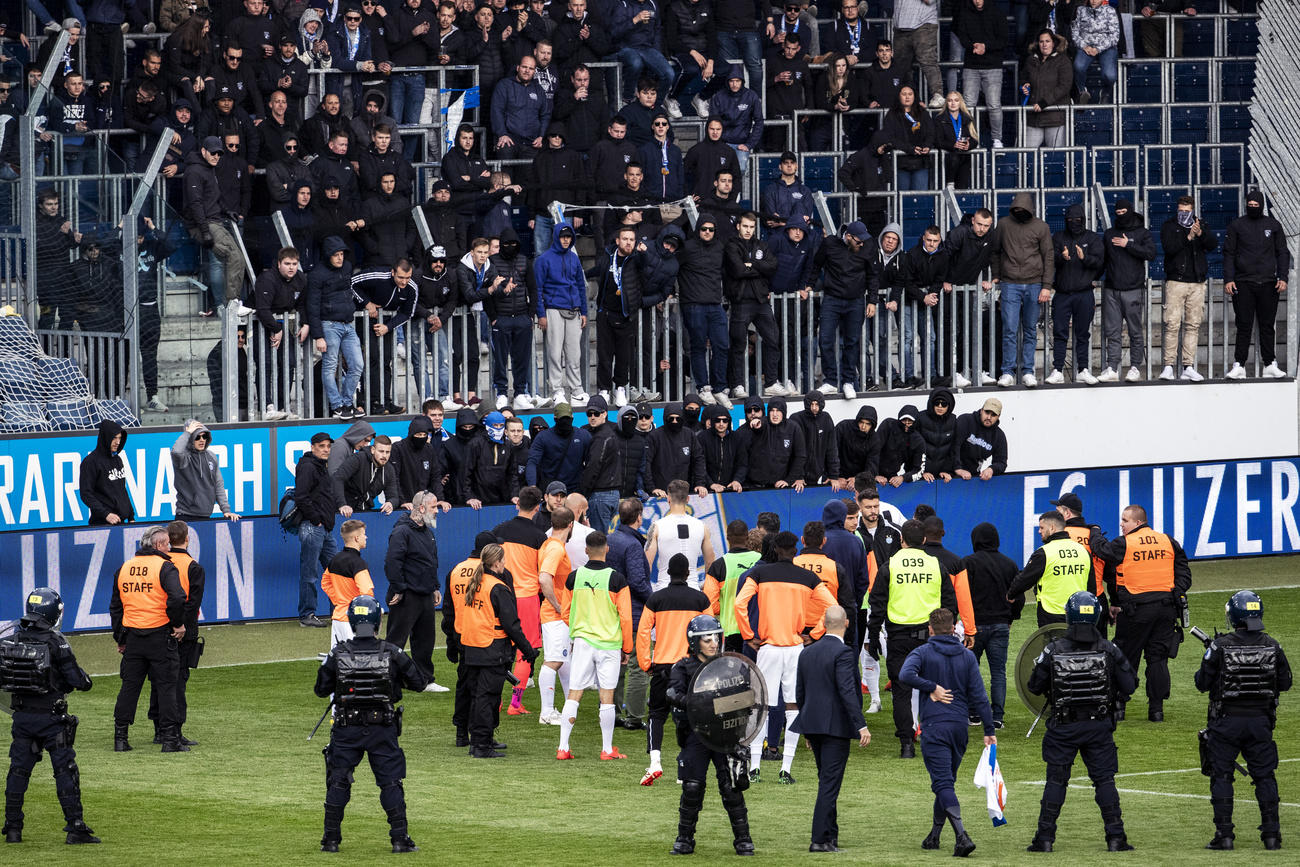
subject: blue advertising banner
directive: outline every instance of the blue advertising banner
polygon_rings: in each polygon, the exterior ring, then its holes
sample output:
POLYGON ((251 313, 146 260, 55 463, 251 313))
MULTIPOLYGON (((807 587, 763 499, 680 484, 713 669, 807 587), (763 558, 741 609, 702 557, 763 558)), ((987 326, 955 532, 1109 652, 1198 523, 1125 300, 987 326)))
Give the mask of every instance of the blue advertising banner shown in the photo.
MULTIPOLYGON (((1147 508, 1152 526, 1176 537, 1192 559, 1300 552, 1296 507, 1300 496, 1300 458, 1281 459, 1000 476, 991 480, 909 485, 881 490, 883 508, 897 521, 910 516, 919 503, 929 503, 946 522, 946 546, 960 554, 968 553, 970 530, 985 520, 998 528, 1003 552, 1022 563, 1038 543, 1036 516, 1065 491, 1075 491, 1084 502, 1087 518, 1114 536, 1122 507, 1133 502, 1147 508)), ((0 559, 0 621, 18 617, 26 591, 44 584, 58 589, 66 599, 65 628, 70 631, 107 628, 111 581, 121 563, 135 551, 146 523, 121 527, 83 527, 0 533, 5 556, 0 559)), ((298 594, 298 540, 283 533, 274 517, 256 517, 237 522, 207 521, 194 524, 191 551, 207 569, 208 581, 202 612, 204 622, 295 617, 298 594)), ((829 488, 810 488, 798 494, 790 490, 724 494, 692 499, 692 508, 710 527, 717 551, 723 551, 726 522, 739 518, 752 526, 759 511, 775 511, 784 527, 799 534, 807 521, 820 520, 822 507, 833 495, 829 488)), ((443 575, 468 554, 475 535, 513 516, 513 507, 497 506, 475 511, 464 507, 438 516, 439 570, 443 575)), ((382 594, 385 543, 396 517, 372 512, 360 516, 368 525, 369 548, 363 553, 382 594)), ((247 475, 270 475, 270 457, 231 436, 227 442, 232 462, 247 475)), ((58 498, 43 501, 52 518, 60 501, 67 517, 70 495, 66 470, 58 498)), ((150 442, 140 447, 144 460, 166 461, 166 447, 150 442)), ((284 479, 286 462, 296 447, 297 437, 285 440, 275 474, 284 479)), ((667 510, 665 501, 651 501, 645 510, 645 525, 667 510)), ((252 477, 243 483, 249 499, 259 487, 252 477)), ((327 610, 323 593, 318 611, 327 610)), ((311 566, 317 583, 321 569, 311 566)), ((262 495, 270 491, 263 477, 262 495)))

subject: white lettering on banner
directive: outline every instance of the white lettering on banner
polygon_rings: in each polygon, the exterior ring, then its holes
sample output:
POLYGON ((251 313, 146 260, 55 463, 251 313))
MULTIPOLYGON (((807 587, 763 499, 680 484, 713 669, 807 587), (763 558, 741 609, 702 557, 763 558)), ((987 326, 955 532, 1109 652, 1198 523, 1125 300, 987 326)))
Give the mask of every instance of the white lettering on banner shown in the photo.
POLYGON ((22 583, 23 599, 37 586, 35 579, 34 548, 34 535, 21 535, 20 540, 22 583))
POLYGON ((1274 461, 1272 465, 1272 475, 1270 512, 1272 516, 1272 550, 1276 552, 1286 549, 1295 550, 1300 547, 1300 530, 1297 526, 1295 507, 1300 494, 1300 473, 1295 464, 1288 461, 1274 461), (1285 524, 1287 539, 1283 540, 1283 528, 1285 524), (1288 492, 1283 494, 1284 482, 1288 492))
POLYGON ((1023 553, 1020 559, 1024 561, 1037 546, 1034 541, 1037 530, 1037 517, 1039 513, 1035 507, 1036 491, 1048 488, 1050 484, 1050 477, 1046 475, 1029 475, 1024 477, 1024 515, 1022 523, 1024 530, 1022 542, 1023 553))
MULTIPOLYGON (((202 565, 202 548, 199 537, 192 525, 189 532, 187 551, 192 559, 202 565)), ((198 617, 200 622, 206 619, 201 606, 198 617)), ((205 602, 211 598, 210 594, 205 591, 205 602)))
MULTIPOLYGON (((134 557, 138 551, 144 533, 151 528, 137 524, 131 524, 122 529, 122 563, 134 557)), ((113 571, 116 572, 116 566, 113 571)))
POLYGON ((1196 478, 1211 478, 1210 490, 1206 500, 1196 544, 1194 557, 1221 557, 1226 555, 1226 542, 1211 542, 1209 538, 1218 504, 1224 474, 1226 467, 1222 464, 1197 466, 1196 478))
POLYGON ((35 454, 29 455, 21 508, 19 519, 20 523, 27 523, 30 514, 34 511, 39 513, 41 523, 48 523, 50 519, 47 503, 45 497, 45 484, 39 456, 35 454))
POLYGON ((1152 468, 1152 486, 1151 513, 1149 523, 1151 527, 1159 532, 1165 532, 1164 519, 1164 481, 1163 468, 1156 467, 1152 468))
POLYGON ((23 597, 39 586, 47 586, 61 593, 59 549, 59 538, 57 534, 50 534, 46 539, 46 571, 41 581, 37 581, 37 570, 35 560, 35 535, 25 535, 21 536, 20 549, 23 597))
POLYGON ((0 466, 3 470, 4 481, 0 486, 0 512, 6 525, 13 525, 15 521, 10 501, 10 496, 14 489, 14 468, 13 459, 10 455, 0 456, 0 466))
POLYGON ((241 513, 246 511, 259 512, 264 508, 263 475, 263 458, 261 443, 252 444, 251 450, 252 454, 251 468, 245 469, 243 444, 237 443, 234 445, 233 484, 233 505, 236 512, 241 513), (245 485, 251 482, 253 486, 251 501, 251 509, 245 502, 244 491, 245 485))
POLYGON ((253 521, 239 523, 223 522, 215 525, 215 539, 217 619, 224 620, 230 618, 230 586, 233 582, 242 618, 253 618, 255 614, 253 521), (230 532, 231 526, 240 527, 241 550, 236 552, 230 532))
POLYGON ((54 458, 54 475, 56 495, 54 511, 54 518, 57 523, 67 520, 78 522, 84 521, 78 492, 79 488, 79 467, 82 457, 75 453, 55 453, 54 458), (65 518, 64 509, 65 501, 68 506, 68 517, 65 518), (65 478, 65 472, 70 469, 71 471, 65 478))
POLYGON ((145 449, 136 449, 136 458, 134 464, 129 458, 129 453, 123 449, 120 453, 124 469, 127 490, 137 516, 142 519, 148 515, 145 498, 145 474, 143 470, 145 463, 145 449), (140 472, 135 471, 136 467, 142 468, 140 472))
POLYGON ((142 511, 141 514, 147 514, 151 517, 160 517, 163 504, 171 507, 174 514, 175 499, 174 470, 168 448, 159 449, 159 463, 150 507, 147 512, 142 511))
POLYGON ((296 469, 296 465, 301 456, 307 452, 310 448, 310 442, 306 440, 295 440, 293 441, 287 441, 284 445, 284 455, 285 461, 284 466, 288 473, 292 477, 296 469))
POLYGON ((1185 533, 1185 502, 1184 467, 1175 467, 1173 475, 1174 506, 1173 527, 1172 537, 1181 541, 1186 538, 1185 533))
MULTIPOLYGON (((91 629, 105 629, 111 627, 111 617, 107 612, 93 613, 92 608, 99 578, 103 569, 106 552, 111 531, 105 530, 78 530, 73 535, 73 543, 79 545, 88 544, 93 546, 89 560, 84 584, 74 620, 73 628, 78 630, 91 629)), ((51 534, 49 538, 57 542, 58 534, 51 534)), ((110 581, 115 580, 116 569, 109 576, 110 581)))
POLYGON ((1132 503, 1130 496, 1129 474, 1129 470, 1120 470, 1118 474, 1118 501, 1117 505, 1118 513, 1115 518, 1116 522, 1121 519, 1123 510, 1128 505, 1132 503))
POLYGON ((1248 517, 1252 514, 1259 514, 1262 502, 1257 499, 1251 499, 1248 494, 1249 478, 1262 474, 1262 463, 1258 462, 1249 463, 1239 463, 1236 468, 1237 526, 1237 555, 1260 553, 1262 549, 1262 540, 1249 539, 1248 517))

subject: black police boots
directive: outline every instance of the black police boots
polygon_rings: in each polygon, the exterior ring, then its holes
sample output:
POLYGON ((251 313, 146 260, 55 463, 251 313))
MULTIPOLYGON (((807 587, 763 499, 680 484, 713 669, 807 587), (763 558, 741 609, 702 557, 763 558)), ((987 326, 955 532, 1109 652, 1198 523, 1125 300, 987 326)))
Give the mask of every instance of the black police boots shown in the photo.
POLYGON ((152 743, 156 745, 162 745, 162 729, 159 721, 153 721, 154 727, 154 734, 152 743))
POLYGON ((1101 806, 1101 813, 1105 830, 1108 851, 1132 851, 1134 847, 1128 843, 1123 823, 1120 805, 1116 803, 1101 806))
POLYGON ((960 806, 951 806, 946 809, 947 816, 956 834, 956 839, 953 853, 954 857, 966 857, 975 850, 976 845, 964 828, 961 818, 960 806))
POLYGON ((1041 804, 1037 830, 1033 839, 1026 850, 1032 852, 1052 852, 1056 831, 1056 826, 1063 804, 1044 801, 1041 804))
POLYGON ((391 838, 393 853, 407 853, 419 851, 417 846, 409 836, 403 835, 403 836, 391 838))
POLYGON ((67 823, 63 829, 67 832, 66 843, 71 845, 78 844, 97 844, 101 842, 100 838, 94 835, 92 829, 87 826, 83 820, 78 819, 67 823))
MULTIPOLYGON (((5 843, 19 843, 23 840, 21 834, 24 822, 23 804, 24 800, 23 793, 6 792, 4 823, 2 831, 5 836, 5 843)), ((24 793, 26 788, 24 784, 24 793)))
POLYGON ((180 741, 179 726, 165 726, 162 731, 162 743, 161 752, 165 753, 186 752, 190 751, 190 747, 180 741))
POLYGON ((1206 849, 1211 850, 1230 851, 1234 849, 1235 836, 1231 833, 1225 833, 1222 831, 1216 831, 1214 838, 1205 846, 1206 849))
POLYGON ((671 851, 672 855, 688 855, 693 853, 695 848, 695 832, 698 816, 703 804, 703 784, 695 780, 685 780, 683 784, 679 804, 679 823, 678 834, 671 851))
POLYGON ((921 844, 922 850, 937 850, 940 846, 940 839, 942 830, 946 822, 946 813, 936 798, 933 807, 933 823, 932 828, 921 844))
POLYGON ((341 841, 341 824, 344 813, 344 806, 329 803, 327 794, 327 800, 324 806, 324 829, 321 844, 321 852, 338 852, 341 841))
POLYGON ((120 752, 131 751, 132 747, 129 743, 128 738, 129 724, 119 723, 114 723, 114 752, 120 752))
POLYGON ((911 738, 900 738, 900 758, 907 759, 911 759, 916 757, 915 746, 911 738))
POLYGON ((1266 850, 1277 850, 1281 848, 1281 842, 1279 818, 1279 805, 1277 801, 1260 805, 1261 815, 1261 840, 1266 850))
POLYGON ((1234 801, 1230 798, 1215 798, 1211 798, 1216 832, 1214 838, 1206 845, 1205 849, 1227 851, 1234 849, 1234 826, 1232 820, 1234 801))
POLYGON ((742 856, 752 856, 755 851, 754 845, 750 834, 747 818, 747 810, 742 794, 730 786, 726 786, 721 792, 723 803, 729 818, 733 833, 733 847, 736 854, 742 856))
POLYGON ((1163 705, 1153 704, 1149 706, 1148 715, 1149 722, 1164 723, 1164 718, 1163 705))

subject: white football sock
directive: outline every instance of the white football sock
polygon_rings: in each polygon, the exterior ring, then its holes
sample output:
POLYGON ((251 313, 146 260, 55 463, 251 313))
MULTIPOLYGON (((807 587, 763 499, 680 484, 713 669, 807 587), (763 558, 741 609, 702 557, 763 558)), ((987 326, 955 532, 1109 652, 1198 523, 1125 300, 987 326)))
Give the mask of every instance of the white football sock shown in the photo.
POLYGON ((562 713, 559 749, 565 751, 570 749, 569 743, 571 733, 574 727, 578 710, 578 702, 567 698, 563 708, 562 713))
POLYGON ((880 701, 880 665, 878 661, 872 659, 868 654, 862 668, 862 680, 867 686, 873 701, 880 701))
POLYGON ((557 672, 560 685, 566 696, 569 689, 569 681, 570 665, 567 656, 557 672))
POLYGON ((599 708, 599 718, 602 740, 602 751, 606 753, 613 751, 613 745, 612 741, 615 724, 615 705, 611 704, 601 704, 599 708))
POLYGON ((914 732, 919 725, 919 713, 920 691, 913 689, 911 696, 911 707, 913 723, 914 732))
POLYGON ((750 761, 749 766, 751 771, 760 769, 763 736, 759 735, 750 745, 750 761))
POLYGON ((789 772, 795 756, 800 736, 792 732, 790 727, 798 715, 798 711, 786 709, 785 714, 785 733, 782 762, 782 771, 789 772))
POLYGON ((661 750, 650 750, 650 768, 653 770, 662 770, 661 759, 661 750))
POLYGON ((541 705, 539 713, 546 713, 554 710, 555 689, 557 676, 556 670, 548 666, 543 666, 539 674, 539 686, 541 705))

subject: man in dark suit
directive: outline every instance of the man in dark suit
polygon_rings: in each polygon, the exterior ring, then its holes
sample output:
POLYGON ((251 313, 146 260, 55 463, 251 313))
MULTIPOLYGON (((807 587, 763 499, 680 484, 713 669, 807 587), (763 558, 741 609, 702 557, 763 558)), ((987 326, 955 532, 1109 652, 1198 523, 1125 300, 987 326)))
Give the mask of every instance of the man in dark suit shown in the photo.
POLYGON ((799 715, 791 729, 806 736, 811 744, 818 770, 819 784, 813 819, 810 852, 838 852, 837 800, 849 754, 851 739, 857 738, 861 747, 867 746, 871 739, 861 708, 861 694, 857 683, 856 652, 845 645, 844 637, 849 624, 845 609, 836 605, 828 608, 824 616, 825 635, 800 654, 796 692, 799 715))

